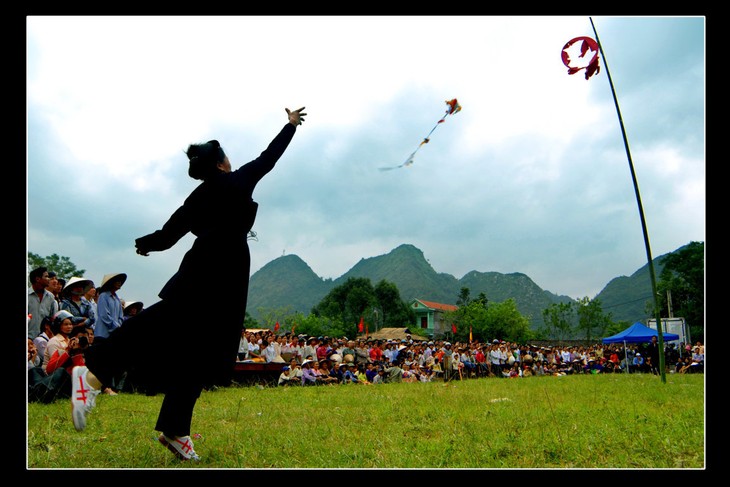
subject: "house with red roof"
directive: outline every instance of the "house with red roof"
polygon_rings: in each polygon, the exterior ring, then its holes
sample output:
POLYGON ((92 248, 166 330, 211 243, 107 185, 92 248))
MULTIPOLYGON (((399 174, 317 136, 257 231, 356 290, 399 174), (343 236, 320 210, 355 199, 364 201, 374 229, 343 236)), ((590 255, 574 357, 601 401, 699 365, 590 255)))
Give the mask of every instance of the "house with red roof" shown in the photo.
POLYGON ((451 332, 451 323, 444 322, 444 313, 458 310, 458 306, 417 299, 413 299, 410 304, 416 315, 416 326, 422 330, 427 332, 429 336, 438 337, 442 336, 447 332, 451 332))

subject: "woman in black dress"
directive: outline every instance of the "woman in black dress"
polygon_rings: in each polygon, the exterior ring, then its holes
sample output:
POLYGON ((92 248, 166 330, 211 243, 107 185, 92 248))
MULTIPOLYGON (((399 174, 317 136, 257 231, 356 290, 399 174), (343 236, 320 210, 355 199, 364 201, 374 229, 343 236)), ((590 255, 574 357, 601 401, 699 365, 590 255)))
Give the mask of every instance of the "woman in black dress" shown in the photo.
POLYGON ((274 166, 284 152, 305 115, 301 109, 286 110, 289 121, 259 157, 235 170, 217 140, 190 145, 186 153, 189 160, 189 176, 202 182, 159 230, 135 240, 137 253, 146 257, 150 252, 167 250, 189 232, 197 236, 192 247, 185 255, 176 274, 168 281, 159 294, 161 300, 129 319, 103 343, 90 348, 85 367, 76 367, 73 372, 72 417, 77 431, 86 428, 86 415, 94 406, 99 387, 121 372, 132 370, 147 386, 165 394, 155 429, 160 431, 159 441, 183 460, 198 460, 190 439, 190 428, 194 406, 205 386, 228 383, 234 367, 245 317, 250 268, 250 257, 247 238, 255 220, 258 204, 251 198, 256 185, 274 166), (209 289, 222 290, 215 294, 208 293, 209 289))

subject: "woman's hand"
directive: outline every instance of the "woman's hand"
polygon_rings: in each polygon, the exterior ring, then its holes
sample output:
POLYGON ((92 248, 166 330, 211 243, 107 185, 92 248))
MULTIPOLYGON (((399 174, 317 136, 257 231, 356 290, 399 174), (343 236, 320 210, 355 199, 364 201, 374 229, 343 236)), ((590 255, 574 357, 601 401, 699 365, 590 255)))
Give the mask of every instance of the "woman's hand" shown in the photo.
POLYGON ((289 123, 296 126, 301 125, 305 118, 302 118, 308 114, 301 112, 306 107, 300 107, 302 108, 292 111, 287 108, 285 108, 289 119, 289 123))

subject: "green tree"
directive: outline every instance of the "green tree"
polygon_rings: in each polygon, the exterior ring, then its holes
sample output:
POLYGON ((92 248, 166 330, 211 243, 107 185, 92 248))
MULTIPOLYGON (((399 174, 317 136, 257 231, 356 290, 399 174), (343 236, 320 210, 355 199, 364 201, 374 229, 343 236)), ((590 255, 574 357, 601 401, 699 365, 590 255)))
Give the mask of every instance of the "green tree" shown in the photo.
POLYGON ((690 333, 693 341, 704 341, 704 283, 705 277, 704 242, 691 242, 681 249, 664 257, 661 262, 663 266, 657 286, 657 298, 660 309, 661 317, 669 317, 668 299, 671 295, 672 311, 673 316, 684 317, 690 329, 690 333))
MULTIPOLYGON (((411 326, 415 323, 416 317, 415 312, 407 303, 402 300, 397 286, 393 283, 382 279, 374 288, 376 303, 380 310, 380 317, 382 318, 384 327, 406 327, 411 326)), ((365 312, 365 322, 369 322, 369 316, 365 312)), ((376 323, 368 329, 374 331, 376 323)))
POLYGON ((335 337, 348 336, 352 327, 346 328, 341 321, 325 316, 316 316, 313 312, 306 316, 300 312, 286 316, 280 324, 285 330, 293 330, 297 334, 304 334, 310 336, 326 336, 335 337))
POLYGON ((369 278, 359 278, 351 277, 345 283, 332 289, 312 310, 312 314, 319 318, 327 318, 332 320, 331 326, 342 330, 345 336, 356 336, 359 332, 358 327, 361 317, 369 330, 374 331, 377 325, 374 321, 376 314, 372 311, 377 309, 377 315, 384 327, 403 327, 412 325, 415 321, 415 312, 401 298, 396 285, 383 279, 374 288, 369 278))
POLYGON ((84 277, 85 269, 78 269, 76 265, 72 262, 71 262, 69 257, 61 256, 54 254, 44 257, 28 251, 28 259, 27 263, 28 267, 28 273, 32 270, 39 267, 45 267, 50 271, 56 272, 59 278, 67 280, 72 277, 84 277))
POLYGON ((468 305, 471 301, 470 296, 470 289, 467 287, 462 287, 456 301, 456 305, 460 307, 464 307, 468 305))
POLYGON ((486 324, 484 333, 488 336, 498 339, 521 343, 525 343, 533 338, 529 323, 529 319, 521 314, 517 308, 515 300, 511 298, 503 302, 491 304, 486 310, 486 324))
POLYGON ((577 329, 585 334, 585 340, 590 340, 603 337, 606 331, 612 322, 611 319, 611 314, 604 314, 600 300, 596 299, 592 300, 586 296, 580 299, 574 304, 578 320, 577 329))
POLYGON ((543 318, 545 326, 541 328, 540 332, 550 339, 563 340, 569 338, 573 335, 573 324, 575 320, 574 308, 571 303, 553 303, 547 308, 543 310, 543 318))

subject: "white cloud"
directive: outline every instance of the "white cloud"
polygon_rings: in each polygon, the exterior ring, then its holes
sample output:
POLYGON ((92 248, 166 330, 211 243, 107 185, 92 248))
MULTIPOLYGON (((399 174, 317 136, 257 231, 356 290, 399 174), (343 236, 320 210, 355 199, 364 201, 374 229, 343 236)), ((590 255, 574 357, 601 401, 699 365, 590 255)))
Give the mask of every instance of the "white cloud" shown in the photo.
MULTIPOLYGON (((404 242, 421 248, 436 270, 460 276, 471 270, 526 273, 546 290, 575 297, 594 296, 614 276, 631 273, 646 262, 643 241, 624 145, 605 67, 589 81, 580 73, 569 77, 560 57, 562 46, 573 37, 594 34, 587 17, 28 17, 28 128, 29 250, 44 255, 58 253, 97 274, 120 270, 132 273, 125 289, 137 300, 151 301, 176 268, 190 241, 146 260, 134 255, 133 239, 159 228, 197 183, 187 177, 186 146, 217 137, 235 165, 255 158, 286 121, 284 109, 306 105, 309 115, 276 169, 261 182, 254 196, 261 205, 256 226, 261 240, 252 243, 252 272, 283 253, 297 253, 322 277, 339 277, 361 258, 384 254, 404 242), (381 173, 379 167, 401 164, 445 112, 445 100, 457 97, 464 109, 439 125, 410 168, 381 173), (63 177, 63 200, 51 218, 46 212, 63 177), (63 227, 85 207, 83 229, 63 227)), ((704 24, 701 18, 601 18, 594 18, 619 96, 656 255, 704 237, 704 24)))

